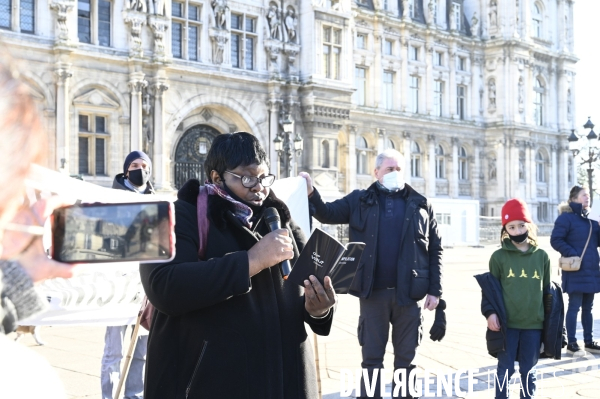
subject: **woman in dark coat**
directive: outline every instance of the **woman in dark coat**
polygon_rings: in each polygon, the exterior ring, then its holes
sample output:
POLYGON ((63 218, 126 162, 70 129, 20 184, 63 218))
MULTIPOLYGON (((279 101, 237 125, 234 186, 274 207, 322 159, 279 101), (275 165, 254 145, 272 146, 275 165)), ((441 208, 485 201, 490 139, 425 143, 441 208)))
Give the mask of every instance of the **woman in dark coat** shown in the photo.
POLYGON ((318 397, 314 361, 304 325, 305 321, 317 334, 328 335, 332 323, 335 294, 328 277, 323 287, 317 280, 305 283, 305 288, 284 281, 278 267, 271 267, 286 259, 297 258, 305 243, 301 230, 292 221, 287 207, 268 189, 275 177, 268 174, 268 157, 255 137, 247 133, 219 135, 213 142, 205 164, 210 179, 204 187, 208 194, 206 217, 209 221, 207 238, 203 239, 204 256, 199 260, 200 243, 198 217, 200 183, 196 180, 188 181, 179 192, 176 203, 176 257, 171 263, 156 265, 143 265, 140 269, 143 284, 150 302, 156 307, 149 337, 144 399, 254 398, 293 399, 310 399, 318 397), (271 233, 261 217, 267 207, 275 207, 280 214, 282 228, 271 233))
POLYGON ((593 323, 592 308, 595 293, 600 292, 600 258, 597 250, 600 245, 600 229, 598 221, 588 219, 590 197, 587 189, 579 186, 574 186, 571 190, 568 204, 562 204, 558 207, 560 213, 555 223, 551 236, 551 246, 564 257, 581 256, 589 236, 591 227, 592 231, 588 246, 582 260, 580 269, 576 271, 562 271, 562 289, 569 295, 568 308, 565 321, 568 340, 567 350, 573 353, 580 350, 576 337, 577 315, 581 307, 581 320, 584 332, 584 349, 591 352, 600 353, 600 345, 593 340, 593 323))

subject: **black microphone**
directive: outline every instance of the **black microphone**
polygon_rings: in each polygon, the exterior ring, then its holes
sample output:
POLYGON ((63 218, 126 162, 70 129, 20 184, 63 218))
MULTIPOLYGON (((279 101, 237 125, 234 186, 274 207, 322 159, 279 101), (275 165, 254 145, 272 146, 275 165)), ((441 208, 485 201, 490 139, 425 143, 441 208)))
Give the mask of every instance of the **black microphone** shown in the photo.
MULTIPOLYGON (((277 210, 273 207, 265 209, 264 217, 267 224, 271 232, 277 230, 281 228, 280 217, 277 210)), ((289 260, 284 260, 279 264, 279 268, 282 276, 284 280, 287 280, 288 276, 291 272, 291 266, 289 260)))

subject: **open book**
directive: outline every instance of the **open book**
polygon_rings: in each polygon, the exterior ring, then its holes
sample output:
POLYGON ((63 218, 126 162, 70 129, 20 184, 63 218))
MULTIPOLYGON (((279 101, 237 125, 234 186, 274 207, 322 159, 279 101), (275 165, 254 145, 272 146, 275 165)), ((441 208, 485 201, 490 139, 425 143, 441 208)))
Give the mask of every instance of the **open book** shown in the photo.
POLYGON ((345 246, 337 240, 319 228, 315 228, 311 236, 299 257, 293 266, 292 270, 287 280, 298 284, 304 287, 304 281, 311 275, 316 276, 323 285, 325 276, 330 276, 335 291, 339 294, 347 294, 356 272, 365 244, 363 243, 349 243, 345 246))

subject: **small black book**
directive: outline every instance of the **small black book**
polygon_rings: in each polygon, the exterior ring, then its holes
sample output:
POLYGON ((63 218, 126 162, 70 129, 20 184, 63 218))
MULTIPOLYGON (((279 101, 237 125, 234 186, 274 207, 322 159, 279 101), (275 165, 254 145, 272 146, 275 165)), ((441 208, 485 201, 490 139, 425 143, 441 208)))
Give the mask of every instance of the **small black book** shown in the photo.
POLYGON ((287 280, 298 284, 304 287, 304 280, 308 279, 310 275, 315 275, 323 285, 325 276, 330 276, 335 291, 339 294, 347 294, 356 272, 365 244, 363 243, 349 243, 345 246, 337 240, 319 228, 315 228, 310 237, 306 245, 295 263, 287 280))

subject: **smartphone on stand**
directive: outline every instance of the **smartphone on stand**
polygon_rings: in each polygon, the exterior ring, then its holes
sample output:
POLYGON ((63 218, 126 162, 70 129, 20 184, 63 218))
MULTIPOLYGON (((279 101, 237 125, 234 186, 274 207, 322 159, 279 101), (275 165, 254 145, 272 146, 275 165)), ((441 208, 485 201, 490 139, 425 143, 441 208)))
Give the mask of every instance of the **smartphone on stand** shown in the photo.
POLYGON ((100 203, 82 204, 56 209, 51 216, 52 236, 51 258, 66 263, 96 263, 137 261, 146 263, 167 262, 175 257, 174 208, 170 201, 156 201, 154 202, 124 203, 100 203))

